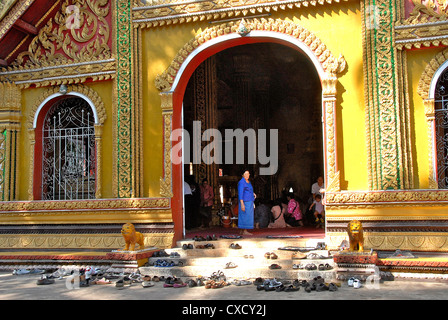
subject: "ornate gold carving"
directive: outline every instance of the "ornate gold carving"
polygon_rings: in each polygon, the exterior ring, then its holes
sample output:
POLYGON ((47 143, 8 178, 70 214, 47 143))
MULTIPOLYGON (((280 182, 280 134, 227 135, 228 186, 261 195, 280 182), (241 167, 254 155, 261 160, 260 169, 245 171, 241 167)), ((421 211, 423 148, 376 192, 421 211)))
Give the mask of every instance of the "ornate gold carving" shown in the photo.
POLYGON ((146 209, 169 208, 170 203, 169 199, 163 198, 147 198, 139 199, 134 198, 130 199, 104 199, 90 200, 68 201, 14 201, 2 203, 0 212, 5 213, 10 212, 44 211, 47 213, 54 210, 59 211, 82 210, 117 209, 146 209))
MULTIPOLYGON (((39 34, 34 38, 26 51, 21 53, 11 65, 0 73, 0 81, 13 81, 22 88, 28 88, 32 83, 38 87, 43 86, 85 82, 88 78, 97 81, 114 78, 115 74, 115 63, 109 47, 109 40, 111 33, 109 23, 107 19, 110 13, 110 1, 98 0, 65 0, 56 16, 48 21, 47 25, 40 29, 39 34), (70 21, 69 14, 74 14, 66 10, 69 5, 74 5, 79 11, 78 17, 81 28, 75 28, 67 29, 66 22, 70 21)), ((27 2, 22 1, 25 7, 27 2)))
MULTIPOLYGON (((446 234, 442 233, 436 233, 430 232, 422 234, 423 233, 401 232, 364 232, 365 244, 365 249, 392 251, 396 249, 414 251, 421 251, 444 252, 448 250, 448 243, 446 234)), ((327 244, 329 248, 338 248, 342 241, 347 239, 347 234, 340 232, 327 232, 327 244)))
POLYGON ((103 60, 111 57, 111 52, 108 45, 110 34, 110 27, 106 20, 110 10, 110 5, 109 1, 99 1, 67 0, 62 3, 61 10, 57 12, 55 17, 49 20, 46 26, 39 30, 39 34, 34 38, 27 51, 20 54, 17 59, 14 65, 23 67, 48 66, 71 62, 81 62, 95 60, 103 60), (68 30, 66 24, 69 20, 70 10, 66 9, 70 5, 75 5, 79 10, 79 22, 80 28, 72 28, 68 30))
POLYGON ((250 17, 250 15, 287 10, 297 8, 324 5, 328 5, 350 0, 291 0, 286 3, 280 0, 254 0, 249 2, 242 0, 221 0, 215 1, 209 0, 198 2, 181 2, 173 0, 160 0, 147 2, 135 1, 133 11, 133 21, 140 27, 153 27, 166 25, 187 23, 199 21, 208 21, 228 18, 243 17, 250 17))
POLYGON ((385 191, 352 191, 330 192, 326 192, 326 207, 332 210, 338 209, 355 208, 365 208, 363 207, 374 208, 396 206, 444 206, 448 205, 448 190, 407 190, 405 191, 391 190, 385 191))
POLYGON ((408 18, 402 22, 398 21, 395 26, 395 41, 397 49, 407 49, 434 46, 448 45, 448 41, 446 37, 448 34, 448 26, 447 5, 446 0, 437 0, 437 3, 431 0, 424 3, 420 0, 413 0, 414 7, 408 18))
POLYGON ((172 189, 172 174, 171 151, 171 138, 172 126, 173 104, 173 96, 171 92, 167 93, 161 93, 161 104, 163 120, 164 154, 163 153, 164 163, 164 176, 160 178, 160 195, 163 197, 169 197, 169 198, 173 196, 172 189))
MULTIPOLYGON (((2 38, 14 24, 19 17, 25 12, 34 1, 35 0, 19 0, 14 6, 12 2, 17 2, 15 1, 7 1, 10 3, 4 3, 4 1, 1 2, 2 8, 4 10, 8 9, 9 11, 5 17, 0 17, 0 38, 2 38)), ((3 11, 2 14, 3 16, 7 11, 3 11)))
POLYGON ((18 142, 20 131, 20 124, 21 114, 20 110, 21 102, 21 93, 19 88, 13 83, 0 83, 0 200, 6 201, 15 200, 18 186, 18 177, 17 162, 19 150, 18 149, 18 142))
POLYGON ((393 31, 397 13, 397 3, 384 0, 378 1, 361 1, 362 13, 365 18, 363 22, 364 72, 365 98, 367 105, 366 109, 367 141, 369 172, 369 189, 400 189, 409 188, 413 180, 412 173, 412 159, 406 156, 411 153, 411 147, 406 137, 410 136, 409 127, 406 123, 408 116, 405 103, 400 103, 400 91, 403 86, 402 81, 398 75, 400 71, 400 57, 394 47, 393 31), (375 8, 374 12, 369 11, 373 7, 375 8))
POLYGON ((134 43, 132 25, 131 3, 126 0, 117 0, 115 3, 116 41, 117 77, 115 83, 116 105, 114 137, 116 144, 114 147, 115 160, 114 167, 114 175, 116 175, 116 180, 114 177, 114 192, 118 198, 124 198, 135 197, 138 190, 138 181, 136 181, 133 169, 139 169, 133 167, 134 162, 136 141, 132 138, 138 131, 136 128, 135 108, 134 103, 136 86, 134 73, 138 71, 135 68, 136 61, 133 55, 133 47, 134 43))
POLYGON ((428 99, 424 101, 427 127, 428 141, 428 160, 429 170, 428 174, 429 186, 430 189, 438 189, 438 183, 436 175, 436 152, 435 129, 435 110, 434 99, 428 99))
POLYGON ((420 78, 418 85, 417 92, 421 96, 423 100, 429 99, 431 83, 435 74, 440 67, 448 60, 448 49, 446 49, 436 55, 427 65, 423 73, 420 78))
MULTIPOLYGON (((309 47, 316 56, 325 71, 330 75, 338 74, 344 70, 346 63, 344 57, 335 58, 323 43, 314 34, 295 23, 279 19, 246 19, 247 26, 248 24, 251 30, 272 31, 289 35, 298 39, 309 47)), ((158 90, 163 91, 170 91, 171 87, 178 72, 181 66, 190 53, 201 45, 214 38, 227 34, 236 33, 239 26, 239 21, 235 22, 230 22, 208 28, 191 40, 180 50, 167 70, 156 78, 155 83, 158 90)))
MULTIPOLYGON (((32 249, 62 249, 115 249, 124 247, 125 243, 123 237, 119 234, 98 234, 94 235, 78 234, 39 235, 38 235, 0 235, 0 248, 5 249, 32 249)), ((154 233, 144 234, 144 246, 147 247, 170 248, 175 234, 171 233, 154 233)))

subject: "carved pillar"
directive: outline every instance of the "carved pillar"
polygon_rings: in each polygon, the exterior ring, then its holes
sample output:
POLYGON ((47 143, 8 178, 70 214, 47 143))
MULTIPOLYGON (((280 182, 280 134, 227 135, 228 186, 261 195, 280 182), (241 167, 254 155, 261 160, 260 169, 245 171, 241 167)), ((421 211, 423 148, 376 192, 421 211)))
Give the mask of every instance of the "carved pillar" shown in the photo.
POLYGON ((13 83, 0 83, 0 200, 5 201, 17 200, 18 176, 18 169, 17 159, 19 158, 18 153, 18 142, 20 131, 20 121, 21 115, 20 111, 21 101, 21 96, 20 91, 13 83))
POLYGON ((327 192, 336 192, 340 191, 340 175, 338 167, 337 156, 336 106, 336 91, 337 79, 335 75, 329 74, 326 78, 322 80, 322 85, 323 89, 322 94, 323 112, 324 116, 323 119, 324 123, 323 124, 324 128, 326 145, 325 146, 325 168, 326 174, 325 183, 327 192))
MULTIPOLYGON (((212 56, 205 61, 195 70, 194 77, 194 119, 201 122, 201 137, 208 138, 203 135, 206 129, 217 129, 217 86, 216 57, 212 56)), ((201 183, 205 177, 214 189, 215 198, 214 199, 215 205, 220 204, 218 178, 218 166, 215 162, 207 161, 210 159, 203 159, 202 156, 211 156, 207 153, 198 155, 202 160, 199 165, 195 165, 193 170, 195 178, 201 183)), ((201 141, 201 150, 204 150, 204 147, 209 145, 213 148, 214 143, 221 143, 221 141, 216 141, 201 141)))
POLYGON ((163 133, 164 153, 163 158, 164 160, 163 177, 160 177, 160 194, 162 197, 166 197, 170 198, 173 197, 172 186, 172 173, 171 150, 171 138, 172 128, 173 106, 173 96, 172 92, 164 92, 160 94, 161 96, 161 103, 163 122, 163 133))
POLYGON ((103 126, 101 125, 96 125, 94 126, 95 134, 96 158, 96 185, 95 198, 100 199, 102 196, 101 184, 102 178, 101 180, 102 158, 102 138, 101 140, 103 126))
POLYGON ((436 139, 435 116, 435 99, 427 99, 424 101, 426 120, 429 145, 428 155, 429 165, 429 189, 438 189, 438 181, 436 167, 437 169, 436 158, 435 156, 437 151, 436 148, 436 139))
POLYGON ((410 187, 409 181, 413 181, 410 161, 411 147, 407 140, 410 135, 409 128, 406 124, 407 116, 406 104, 400 95, 402 84, 399 79, 402 72, 399 67, 400 62, 405 58, 398 54, 394 43, 393 32, 394 24, 401 11, 402 7, 397 5, 398 1, 382 0, 363 0, 361 6, 363 21, 363 41, 365 77, 364 77, 366 109, 366 123, 368 130, 367 142, 369 172, 369 188, 374 190, 401 189, 410 187))

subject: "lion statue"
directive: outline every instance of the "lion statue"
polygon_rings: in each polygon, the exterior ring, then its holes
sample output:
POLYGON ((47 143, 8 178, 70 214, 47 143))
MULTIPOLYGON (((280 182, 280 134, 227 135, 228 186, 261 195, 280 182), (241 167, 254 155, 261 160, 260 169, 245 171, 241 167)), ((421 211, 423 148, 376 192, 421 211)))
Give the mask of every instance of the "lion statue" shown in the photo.
POLYGON ((363 228, 361 222, 357 220, 353 220, 348 223, 347 231, 349 236, 349 250, 352 251, 363 251, 364 239, 363 232, 363 228))
POLYGON ((134 251, 135 249, 135 244, 137 243, 139 244, 139 248, 140 250, 144 248, 144 237, 142 233, 138 232, 135 231, 135 226, 131 223, 125 223, 121 229, 121 233, 125 241, 126 245, 124 250, 127 251, 134 251))

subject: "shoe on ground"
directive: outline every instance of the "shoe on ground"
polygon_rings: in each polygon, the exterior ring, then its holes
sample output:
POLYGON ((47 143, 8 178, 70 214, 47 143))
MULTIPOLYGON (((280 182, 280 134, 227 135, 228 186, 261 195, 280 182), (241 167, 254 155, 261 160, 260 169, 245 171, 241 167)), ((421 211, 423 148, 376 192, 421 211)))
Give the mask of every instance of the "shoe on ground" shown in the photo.
POLYGON ((349 287, 353 287, 354 282, 355 278, 353 277, 352 277, 348 279, 347 283, 349 287))

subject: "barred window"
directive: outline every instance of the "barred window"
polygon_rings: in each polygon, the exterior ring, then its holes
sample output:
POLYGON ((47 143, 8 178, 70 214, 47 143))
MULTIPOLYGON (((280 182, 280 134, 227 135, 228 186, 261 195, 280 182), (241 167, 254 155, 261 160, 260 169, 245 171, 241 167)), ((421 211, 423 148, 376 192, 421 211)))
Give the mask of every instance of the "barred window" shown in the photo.
POLYGON ((56 102, 47 112, 43 126, 42 171, 42 200, 62 200, 95 199, 96 170, 94 116, 91 107, 83 98, 71 97, 56 102))
POLYGON ((438 188, 443 189, 448 189, 448 68, 441 75, 437 82, 435 90, 435 131, 437 167, 437 174, 438 188))

